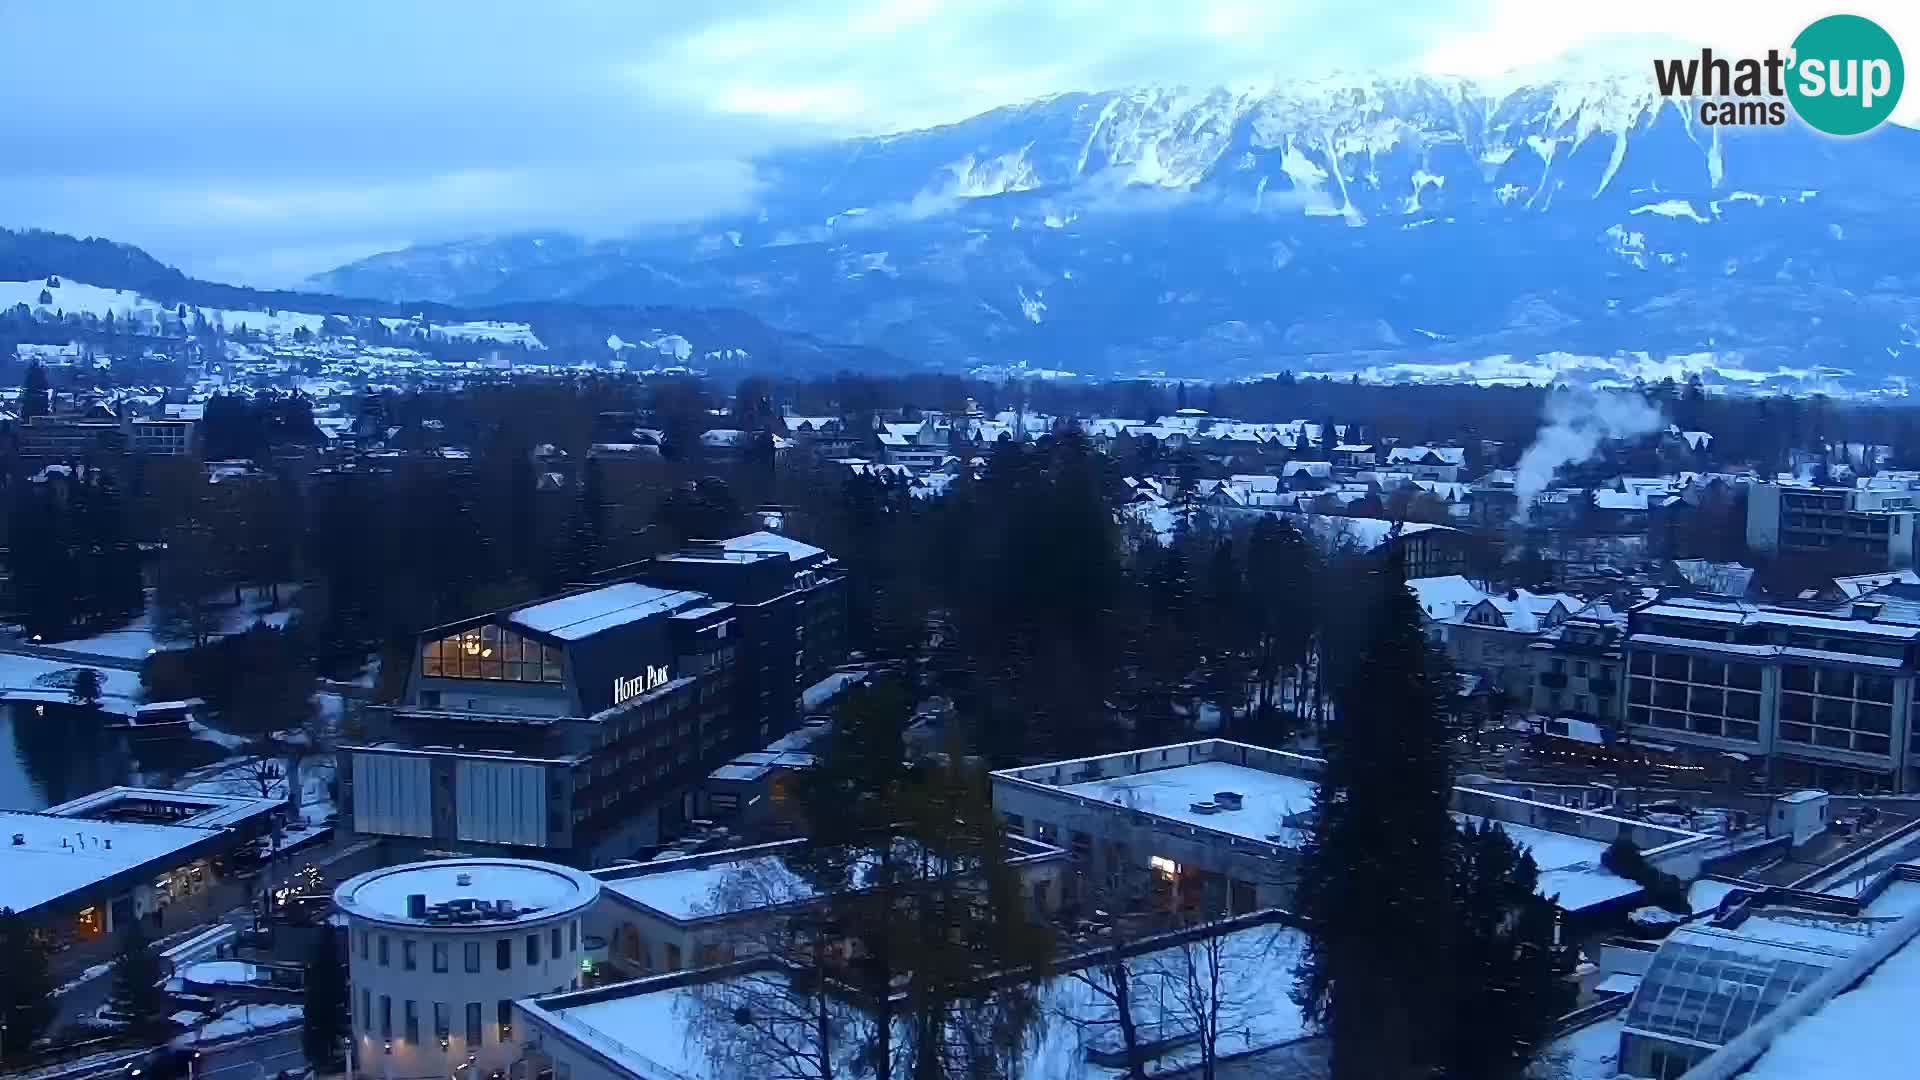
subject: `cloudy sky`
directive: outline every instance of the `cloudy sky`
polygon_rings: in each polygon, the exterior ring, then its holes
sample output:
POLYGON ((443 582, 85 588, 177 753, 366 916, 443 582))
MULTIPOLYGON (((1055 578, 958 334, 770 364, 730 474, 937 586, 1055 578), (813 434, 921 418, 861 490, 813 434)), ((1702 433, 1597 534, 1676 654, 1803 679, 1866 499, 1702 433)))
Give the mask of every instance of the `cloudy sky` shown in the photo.
MULTIPOLYGON (((337 0, 267 5, 254 0, 151 0, 138 4, 0 0, 0 223, 128 239, 200 276, 274 286, 373 252, 488 231, 558 226, 600 235, 641 224, 751 208, 755 195, 752 156, 776 145, 939 123, 1051 92, 1153 82, 1213 84, 1335 68, 1408 68, 1482 75, 1539 63, 1619 34, 1659 34, 1747 52, 1785 43, 1828 5, 1786 0, 1610 0, 1602 5, 1543 0, 973 0, 731 0, 716 4, 652 1, 337 0)), ((1878 18, 1901 42, 1920 43, 1920 3, 1861 0, 1847 9, 1878 18)), ((1920 120, 1919 89, 1902 101, 1901 118, 1920 120)))

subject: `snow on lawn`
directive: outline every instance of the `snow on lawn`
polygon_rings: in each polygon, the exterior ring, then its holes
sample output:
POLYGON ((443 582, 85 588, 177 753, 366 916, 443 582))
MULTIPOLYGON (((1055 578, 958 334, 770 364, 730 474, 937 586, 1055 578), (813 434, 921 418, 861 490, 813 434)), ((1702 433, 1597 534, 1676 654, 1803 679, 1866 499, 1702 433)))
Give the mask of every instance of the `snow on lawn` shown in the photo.
POLYGON ((276 1004, 247 1004, 174 1039, 174 1045, 183 1046, 235 1037, 266 1029, 282 1027, 301 1022, 304 1010, 298 1005, 276 1004))
MULTIPOLYGON (((155 650, 187 648, 187 642, 163 642, 152 632, 152 613, 146 614, 117 629, 106 631, 91 637, 57 642, 39 643, 41 648, 139 660, 155 650)), ((273 627, 284 627, 293 614, 292 600, 298 589, 298 585, 282 585, 280 591, 282 601, 279 610, 266 611, 266 602, 254 600, 250 595, 242 604, 222 606, 217 613, 221 623, 217 632, 224 635, 244 632, 260 620, 273 627)), ((230 600, 230 591, 223 590, 221 600, 230 600)))
MULTIPOLYGON (((79 669, 90 665, 0 652, 0 700, 58 703, 67 703, 71 700, 68 692, 79 669)), ((103 711, 125 715, 131 714, 141 691, 137 672, 95 667, 101 676, 102 690, 99 706, 103 711)))

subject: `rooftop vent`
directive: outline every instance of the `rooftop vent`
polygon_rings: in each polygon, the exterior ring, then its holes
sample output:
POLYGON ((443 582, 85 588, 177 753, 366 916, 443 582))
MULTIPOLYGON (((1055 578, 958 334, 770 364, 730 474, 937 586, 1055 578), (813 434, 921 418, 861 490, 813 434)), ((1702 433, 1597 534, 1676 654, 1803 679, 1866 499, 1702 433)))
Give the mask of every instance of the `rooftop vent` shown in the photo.
POLYGON ((1857 620, 1870 621, 1878 617, 1884 608, 1880 602, 1854 602, 1851 607, 1852 618, 1857 620))
POLYGON ((25 846, 25 834, 17 832, 12 835, 12 844, 15 846, 25 846))
POLYGON ((1220 812, 1220 806, 1212 801, 1198 801, 1190 804, 1189 808, 1191 812, 1204 815, 1216 814, 1220 812))
POLYGON ((1215 792, 1213 800, 1221 810, 1236 811, 1242 809, 1243 797, 1241 793, 1230 791, 1215 792))
POLYGON ((460 887, 470 887, 472 883, 471 874, 462 872, 456 875, 456 884, 460 887))

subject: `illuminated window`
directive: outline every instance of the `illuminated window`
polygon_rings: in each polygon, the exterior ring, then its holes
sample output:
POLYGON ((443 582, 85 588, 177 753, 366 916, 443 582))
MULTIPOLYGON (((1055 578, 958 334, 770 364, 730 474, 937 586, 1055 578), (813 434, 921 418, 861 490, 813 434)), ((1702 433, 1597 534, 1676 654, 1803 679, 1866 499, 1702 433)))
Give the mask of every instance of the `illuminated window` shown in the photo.
POLYGON ((1181 866, 1172 860, 1161 856, 1151 856, 1149 860, 1150 866, 1154 872, 1171 876, 1178 876, 1181 872, 1181 866))
POLYGON ((514 632, 498 626, 488 625, 469 629, 449 637, 425 643, 422 648, 422 675, 433 677, 484 679, 523 682, 561 683, 563 679, 561 650, 528 640, 514 632))

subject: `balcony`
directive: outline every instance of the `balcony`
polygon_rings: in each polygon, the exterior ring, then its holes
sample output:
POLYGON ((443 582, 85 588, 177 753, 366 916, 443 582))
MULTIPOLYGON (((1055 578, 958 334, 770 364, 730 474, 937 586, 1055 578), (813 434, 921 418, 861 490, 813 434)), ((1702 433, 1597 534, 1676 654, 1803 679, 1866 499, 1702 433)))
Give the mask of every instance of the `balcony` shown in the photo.
POLYGON ((1567 675, 1563 672, 1549 672, 1541 672, 1538 679, 1541 685, 1550 689, 1564 689, 1567 685, 1567 675))

